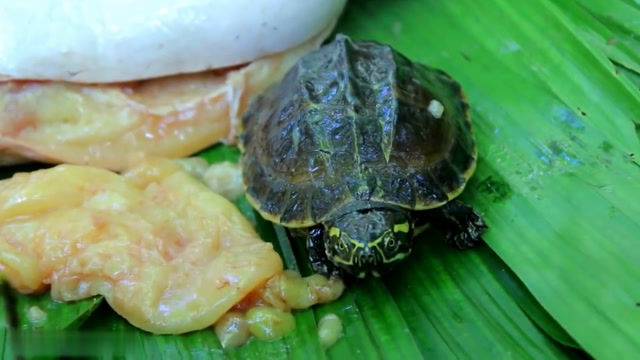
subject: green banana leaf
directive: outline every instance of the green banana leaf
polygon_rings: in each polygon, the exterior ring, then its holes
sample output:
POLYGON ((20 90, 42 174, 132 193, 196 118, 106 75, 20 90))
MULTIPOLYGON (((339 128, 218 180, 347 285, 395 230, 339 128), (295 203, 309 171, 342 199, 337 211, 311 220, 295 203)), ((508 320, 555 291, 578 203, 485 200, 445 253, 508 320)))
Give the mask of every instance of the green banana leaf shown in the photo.
MULTIPOLYGON (((10 348, 10 341, 8 338, 8 331, 9 323, 6 314, 7 305, 4 297, 0 297, 0 314, 0 359, 9 359, 13 355, 10 348)), ((4 286, 1 279, 0 280, 0 285, 4 286)))
MULTIPOLYGON (((640 351, 640 248, 637 244, 640 231, 640 135, 640 5, 634 0, 549 0, 527 1, 489 0, 398 0, 351 0, 336 30, 358 39, 373 39, 391 44, 411 58, 443 69, 460 81, 469 98, 480 154, 477 172, 461 198, 483 212, 490 229, 485 236, 487 247, 461 252, 445 246, 440 235, 430 231, 421 236, 414 254, 392 277, 366 280, 350 287, 338 301, 296 313, 297 329, 285 338, 271 342, 253 341, 239 349, 222 349, 212 330, 177 336, 155 336, 136 330, 102 303, 93 299, 57 307, 48 314, 51 319, 79 319, 68 324, 80 328, 69 335, 49 334, 50 349, 39 337, 19 336, 30 355, 54 356, 56 335, 76 344, 74 352, 85 355, 128 353, 132 357, 228 358, 233 359, 297 358, 318 359, 346 357, 356 359, 403 358, 624 359, 636 358, 640 351), (344 336, 325 352, 317 339, 317 321, 327 313, 335 313, 343 320, 344 336)), ((236 204, 254 222, 263 238, 274 243, 289 267, 310 273, 303 244, 288 242, 280 228, 262 220, 241 197, 236 204)), ((217 145, 201 154, 211 162, 238 159, 236 149, 217 145)), ((24 308, 43 299, 16 295, 0 316, 0 324, 20 305, 24 308)), ((9 337, 0 330, 0 341, 9 337)))

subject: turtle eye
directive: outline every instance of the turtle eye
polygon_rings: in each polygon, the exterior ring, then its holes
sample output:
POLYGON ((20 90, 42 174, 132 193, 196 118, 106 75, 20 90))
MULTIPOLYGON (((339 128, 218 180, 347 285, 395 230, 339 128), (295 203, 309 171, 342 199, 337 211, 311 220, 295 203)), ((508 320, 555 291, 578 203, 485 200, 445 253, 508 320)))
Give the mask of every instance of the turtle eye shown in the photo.
POLYGON ((385 244, 385 250, 389 251, 393 251, 397 248, 398 244, 398 242, 394 235, 389 235, 386 237, 385 244))
POLYGON ((338 241, 337 246, 339 251, 342 252, 346 252, 347 248, 346 244, 342 241, 338 241))

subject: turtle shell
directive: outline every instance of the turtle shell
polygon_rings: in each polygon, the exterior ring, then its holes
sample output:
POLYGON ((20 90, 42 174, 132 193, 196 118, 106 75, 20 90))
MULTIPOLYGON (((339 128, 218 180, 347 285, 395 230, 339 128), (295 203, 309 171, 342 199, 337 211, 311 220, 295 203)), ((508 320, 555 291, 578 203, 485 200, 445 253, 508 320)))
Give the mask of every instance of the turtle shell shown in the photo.
POLYGON ((339 33, 333 41, 302 57, 278 83, 265 91, 253 101, 243 116, 243 134, 240 139, 242 175, 248 201, 265 219, 290 227, 306 227, 319 223, 354 201, 388 203, 407 209, 422 210, 438 207, 459 195, 475 170, 477 153, 467 102, 459 84, 443 71, 412 61, 389 46, 373 41, 355 41, 339 33))

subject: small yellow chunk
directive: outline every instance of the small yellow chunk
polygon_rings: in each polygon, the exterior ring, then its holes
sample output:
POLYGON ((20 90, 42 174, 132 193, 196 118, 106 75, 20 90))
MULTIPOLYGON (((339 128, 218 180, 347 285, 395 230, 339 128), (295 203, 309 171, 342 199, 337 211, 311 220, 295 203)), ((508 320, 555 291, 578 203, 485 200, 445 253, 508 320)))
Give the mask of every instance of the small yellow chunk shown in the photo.
POLYGON ((294 330, 296 325, 294 316, 289 312, 283 311, 275 308, 258 306, 251 309, 247 312, 246 317, 249 324, 249 329, 252 335, 259 339, 269 341, 281 338, 294 330))
POLYGON ((37 325, 40 324, 45 321, 46 321, 47 317, 47 314, 40 308, 36 306, 31 306, 27 311, 26 315, 30 323, 37 325))
POLYGON ((233 348, 242 346, 249 340, 250 336, 249 325, 243 313, 233 311, 226 314, 216 323, 214 328, 217 336, 223 348, 233 348))
POLYGON ((174 160, 183 167, 188 173, 197 178, 213 191, 221 195, 230 200, 235 200, 244 193, 244 189, 241 174, 241 169, 239 165, 231 162, 222 162, 209 165, 203 158, 197 157, 189 157, 174 160))
POLYGON ((282 273, 277 275, 270 279, 262 291, 262 297, 264 301, 279 309, 305 309, 317 304, 328 303, 333 301, 339 298, 345 289, 344 283, 339 279, 329 279, 319 274, 314 274, 303 278, 298 272, 290 270, 286 270, 282 273))
POLYGON ((318 326, 318 334, 321 345, 325 348, 332 346, 342 336, 343 332, 343 327, 342 323, 340 319, 337 315, 333 314, 327 314, 319 321, 318 326))

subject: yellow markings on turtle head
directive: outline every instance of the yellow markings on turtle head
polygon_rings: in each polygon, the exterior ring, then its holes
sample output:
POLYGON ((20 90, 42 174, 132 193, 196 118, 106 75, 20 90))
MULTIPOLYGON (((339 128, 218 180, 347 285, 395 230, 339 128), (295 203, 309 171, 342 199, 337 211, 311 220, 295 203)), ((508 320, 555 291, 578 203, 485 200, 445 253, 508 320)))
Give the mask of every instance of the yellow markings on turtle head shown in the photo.
POLYGON ((357 241, 356 240, 349 237, 348 239, 349 241, 353 246, 352 250, 353 249, 354 250, 360 247, 364 247, 363 244, 357 241))
POLYGON ((353 257, 352 257, 348 260, 346 260, 338 256, 334 256, 330 259, 332 259, 332 261, 346 265, 353 265, 354 263, 353 257))
POLYGON ((399 232, 408 233, 410 228, 409 223, 407 222, 406 222, 399 224, 395 224, 393 228, 393 232, 395 233, 399 232))
POLYGON ((383 257, 383 262, 386 263, 390 263, 401 260, 409 256, 411 251, 410 249, 408 252, 403 253, 399 253, 397 254, 393 257, 389 259, 383 257))
POLYGON ((367 247, 372 248, 377 248, 380 243, 387 237, 390 231, 387 229, 386 231, 373 241, 369 242, 367 245, 367 247))
MULTIPOLYGON (((339 263, 346 265, 354 265, 354 261, 357 262, 357 260, 355 257, 355 249, 358 246, 351 248, 348 254, 349 258, 347 259, 339 254, 339 253, 332 256, 331 258, 334 262, 339 263)), ((347 251, 347 243, 342 239, 338 239, 338 247, 341 253, 347 251)), ((355 242, 351 239, 349 239, 351 243, 355 242)), ((337 233, 339 236, 339 229, 337 233)))
MULTIPOLYGON (((340 252, 331 257, 331 260, 335 262, 350 266, 354 264, 358 260, 355 258, 356 248, 363 246, 355 240, 351 238, 347 235, 345 241, 345 237, 339 238, 337 241, 337 246, 340 252), (348 259, 341 255, 340 253, 348 255, 348 259), (353 245, 350 249, 348 245, 350 243, 353 245), (349 250, 347 254, 344 253, 349 250)), ((341 233, 340 229, 332 226, 329 230, 329 235, 332 237, 340 237, 341 233)))

